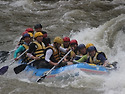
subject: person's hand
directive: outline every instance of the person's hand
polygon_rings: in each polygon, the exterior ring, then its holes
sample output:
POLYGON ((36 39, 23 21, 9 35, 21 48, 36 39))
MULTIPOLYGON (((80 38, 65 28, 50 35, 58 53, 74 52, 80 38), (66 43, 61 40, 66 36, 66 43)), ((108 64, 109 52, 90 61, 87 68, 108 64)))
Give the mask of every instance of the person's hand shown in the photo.
POLYGON ((108 61, 106 60, 103 65, 105 68, 108 64, 108 61))
POLYGON ((55 66, 59 65, 57 63, 53 63, 54 67, 55 66))
POLYGON ((57 66, 58 64, 54 62, 50 61, 49 63, 54 66, 57 66))
POLYGON ((63 61, 66 62, 68 61, 65 57, 63 61))
POLYGON ((19 59, 17 58, 13 59, 16 61, 19 59))
POLYGON ((66 50, 67 52, 71 50, 71 48, 67 48, 66 50))
POLYGON ((71 48, 74 52, 75 48, 75 47, 71 47, 71 48))
POLYGON ((41 58, 37 57, 34 57, 35 60, 39 60, 41 58))

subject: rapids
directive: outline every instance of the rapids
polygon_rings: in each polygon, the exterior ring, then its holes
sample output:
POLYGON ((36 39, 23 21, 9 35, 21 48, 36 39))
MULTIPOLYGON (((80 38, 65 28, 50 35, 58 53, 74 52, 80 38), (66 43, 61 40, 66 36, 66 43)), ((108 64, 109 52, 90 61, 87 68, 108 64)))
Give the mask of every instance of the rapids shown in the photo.
MULTIPOLYGON (((26 78, 30 77, 30 74, 27 75, 23 72, 17 75, 13 73, 13 68, 17 66, 17 63, 10 66, 6 74, 0 76, 0 94, 51 94, 91 94, 124 94, 125 90, 125 81, 124 77, 125 67, 125 37, 125 0, 0 0, 0 36, 1 34, 0 41, 0 51, 10 51, 14 49, 22 33, 26 28, 33 27, 36 23, 40 23, 43 25, 43 29, 48 32, 48 36, 50 37, 52 41, 55 36, 62 36, 60 37, 68 36, 72 39, 77 39, 79 44, 82 43, 86 44, 88 43, 92 43, 96 46, 98 51, 102 51, 105 52, 110 62, 117 61, 118 63, 118 70, 110 73, 110 75, 101 76, 93 75, 88 75, 80 71, 80 76, 73 78, 69 78, 65 80, 59 81, 36 83, 31 82, 26 78)), ((10 61, 13 57, 13 53, 7 57, 7 61, 0 63, 0 68, 11 63, 10 61)), ((78 69, 74 71, 79 71, 78 69)))

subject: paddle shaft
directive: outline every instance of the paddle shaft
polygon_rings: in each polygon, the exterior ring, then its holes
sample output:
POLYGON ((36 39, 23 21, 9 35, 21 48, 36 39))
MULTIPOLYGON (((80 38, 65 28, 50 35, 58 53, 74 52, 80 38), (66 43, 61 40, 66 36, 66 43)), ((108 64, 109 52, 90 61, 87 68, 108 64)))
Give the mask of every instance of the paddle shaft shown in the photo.
POLYGON ((1 55, 0 56, 0 57, 4 57, 9 55, 17 49, 14 49, 10 51, 0 51, 0 53, 5 53, 1 55))
POLYGON ((43 79, 56 67, 67 55, 73 50, 71 50, 66 53, 68 54, 64 54, 66 55, 62 58, 61 59, 57 64, 57 65, 52 67, 44 76, 40 76, 40 78, 36 81, 39 82, 43 77, 43 79))
MULTIPOLYGON (((10 65, 11 65, 15 62, 15 58, 12 62, 13 63, 11 63, 7 66, 3 66, 0 70, 0 75, 2 75, 6 73, 10 65)), ((22 53, 22 54, 17 57, 18 58, 20 58, 27 50, 22 53)))
MULTIPOLYGON (((14 72, 17 74, 21 72, 25 69, 27 65, 29 65, 35 61, 35 59, 29 62, 30 63, 25 63, 18 66, 14 68, 14 72)), ((40 58, 45 55, 42 55, 38 58, 40 58)))
MULTIPOLYGON (((35 61, 37 61, 35 59, 30 62, 26 64, 28 65, 34 62, 35 61)), ((45 55, 41 55, 39 58, 43 57, 45 55)))
MULTIPOLYGON (((61 59, 57 64, 58 65, 69 53, 73 50, 71 50, 62 58, 61 59)), ((50 70, 51 71, 49 71, 45 74, 47 75, 57 66, 53 66, 50 70)))
MULTIPOLYGON (((29 49, 25 50, 22 54, 17 57, 17 59, 18 59, 25 54, 28 50, 29 49)), ((11 62, 8 66, 12 65, 15 61, 15 59, 13 59, 12 64, 11 62)))
POLYGON ((9 54, 15 51, 16 49, 16 48, 10 51, 9 50, 9 54))

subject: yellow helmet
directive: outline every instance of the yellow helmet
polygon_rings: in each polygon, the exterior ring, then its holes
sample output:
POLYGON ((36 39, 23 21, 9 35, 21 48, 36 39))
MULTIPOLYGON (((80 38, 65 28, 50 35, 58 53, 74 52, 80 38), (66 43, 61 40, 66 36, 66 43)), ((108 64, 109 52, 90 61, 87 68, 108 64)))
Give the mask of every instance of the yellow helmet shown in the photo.
POLYGON ((89 44, 86 44, 86 49, 87 49, 91 46, 95 46, 91 43, 87 43, 89 44))
POLYGON ((36 32, 34 35, 34 38, 41 36, 42 36, 44 35, 40 32, 36 32))
POLYGON ((54 42, 61 44, 63 43, 63 39, 60 37, 55 37, 54 40, 54 42))
POLYGON ((33 34, 31 33, 27 33, 31 36, 29 37, 33 37, 33 34))

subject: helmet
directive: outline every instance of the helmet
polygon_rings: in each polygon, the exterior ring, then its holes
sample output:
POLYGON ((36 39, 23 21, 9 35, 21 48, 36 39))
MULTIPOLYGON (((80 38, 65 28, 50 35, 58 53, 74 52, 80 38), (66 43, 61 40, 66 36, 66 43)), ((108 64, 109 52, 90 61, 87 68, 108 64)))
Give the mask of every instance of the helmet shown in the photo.
POLYGON ((70 44, 77 44, 78 46, 78 44, 77 40, 74 39, 70 41, 70 44))
POLYGON ((95 46, 91 43, 87 43, 89 44, 86 44, 86 49, 87 49, 91 46, 95 46))
POLYGON ((55 37, 54 40, 54 42, 61 44, 63 43, 63 39, 60 37, 55 37))
POLYGON ((23 35, 29 32, 26 31, 22 33, 22 36, 25 36, 23 35))
POLYGON ((80 44, 78 47, 79 49, 86 48, 84 44, 80 44))
POLYGON ((70 38, 68 37, 64 37, 63 40, 65 42, 70 42, 70 38))
POLYGON ((31 36, 29 37, 33 37, 33 34, 31 33, 27 33, 31 36))
POLYGON ((34 35, 34 38, 41 36, 42 36, 44 35, 40 32, 36 32, 34 35))
POLYGON ((34 27, 34 29, 42 28, 42 25, 40 24, 36 24, 34 27))
POLYGON ((89 52, 94 51, 94 49, 97 53, 97 50, 95 46, 91 46, 86 50, 89 52))
POLYGON ((29 32, 34 32, 34 31, 32 28, 28 28, 24 31, 29 32))
POLYGON ((31 36, 27 33, 23 35, 23 38, 28 37, 29 37, 31 36))

